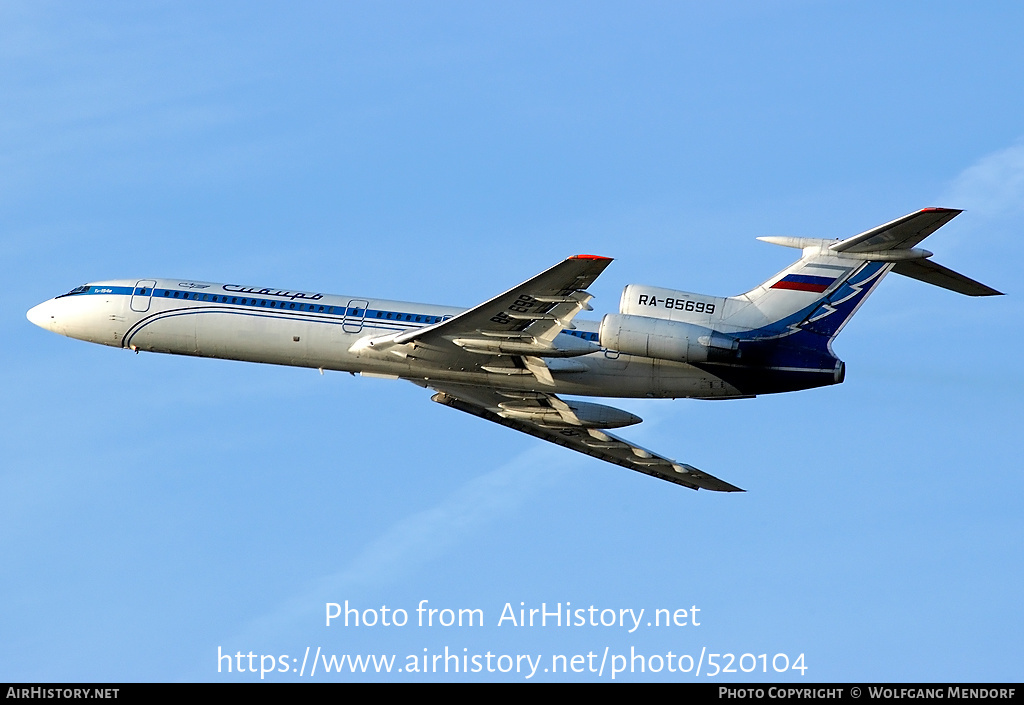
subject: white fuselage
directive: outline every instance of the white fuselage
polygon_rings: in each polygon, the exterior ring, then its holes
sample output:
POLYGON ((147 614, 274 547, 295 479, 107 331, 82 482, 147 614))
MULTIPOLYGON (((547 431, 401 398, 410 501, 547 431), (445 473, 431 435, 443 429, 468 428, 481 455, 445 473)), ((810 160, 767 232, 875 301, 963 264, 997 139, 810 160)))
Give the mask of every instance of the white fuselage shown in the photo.
MULTIPOLYGON (((168 279, 106 281, 89 284, 31 308, 27 316, 34 324, 69 337, 128 349, 324 369, 421 381, 444 381, 498 388, 608 397, 686 397, 723 398, 741 396, 739 391, 713 374, 683 363, 622 354, 610 349, 578 357, 545 359, 556 387, 540 387, 533 375, 498 375, 383 353, 356 344, 362 340, 430 325, 463 312, 462 308, 347 296, 168 279)), ((597 342, 598 321, 575 320, 575 329, 560 333, 597 342)))
POLYGON ((634 413, 592 402, 559 399, 559 395, 723 399, 787 392, 842 383, 846 366, 832 351, 833 340, 889 271, 973 296, 998 295, 996 290, 930 261, 918 243, 960 211, 928 207, 848 239, 770 238, 773 243, 800 248, 802 257, 785 269, 738 297, 719 297, 635 284, 625 286, 618 310, 599 321, 578 320, 578 313, 591 310, 588 288, 613 260, 600 255, 576 254, 470 309, 357 297, 170 279, 118 280, 84 285, 30 309, 27 317, 37 325, 63 335, 121 348, 332 370, 406 380, 434 391, 434 402, 599 459, 690 488, 732 492, 740 488, 689 465, 641 447, 607 431, 641 422, 634 413))

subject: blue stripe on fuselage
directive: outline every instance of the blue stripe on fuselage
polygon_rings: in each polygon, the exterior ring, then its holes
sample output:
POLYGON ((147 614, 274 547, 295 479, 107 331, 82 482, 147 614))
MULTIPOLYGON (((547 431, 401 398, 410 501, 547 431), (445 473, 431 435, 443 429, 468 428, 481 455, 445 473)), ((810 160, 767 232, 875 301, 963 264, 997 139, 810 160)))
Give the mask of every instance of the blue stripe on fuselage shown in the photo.
MULTIPOLYGON (((166 316, 205 312, 230 313, 252 315, 257 313, 263 316, 293 320, 297 318, 308 322, 359 325, 363 327, 397 331, 416 326, 408 324, 431 325, 453 316, 449 314, 445 316, 371 308, 366 309, 300 301, 290 298, 283 300, 271 298, 207 293, 188 290, 161 288, 110 286, 90 286, 89 290, 74 295, 110 294, 130 296, 150 296, 154 299, 171 302, 182 301, 215 304, 219 306, 203 307, 153 312, 134 325, 126 338, 134 335, 144 326, 166 316)), ((598 333, 575 330, 562 330, 565 334, 596 342, 598 338, 598 333)))

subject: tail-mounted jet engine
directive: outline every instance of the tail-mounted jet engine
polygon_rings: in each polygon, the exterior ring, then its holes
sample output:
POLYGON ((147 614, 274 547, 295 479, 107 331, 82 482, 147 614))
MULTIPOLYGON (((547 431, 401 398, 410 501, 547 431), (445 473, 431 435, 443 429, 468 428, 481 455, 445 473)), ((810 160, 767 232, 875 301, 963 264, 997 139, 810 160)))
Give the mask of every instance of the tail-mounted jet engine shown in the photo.
POLYGON ((739 357, 739 343, 735 338, 696 324, 635 315, 607 314, 602 319, 599 331, 599 340, 602 347, 628 354, 688 363, 728 361, 739 357))

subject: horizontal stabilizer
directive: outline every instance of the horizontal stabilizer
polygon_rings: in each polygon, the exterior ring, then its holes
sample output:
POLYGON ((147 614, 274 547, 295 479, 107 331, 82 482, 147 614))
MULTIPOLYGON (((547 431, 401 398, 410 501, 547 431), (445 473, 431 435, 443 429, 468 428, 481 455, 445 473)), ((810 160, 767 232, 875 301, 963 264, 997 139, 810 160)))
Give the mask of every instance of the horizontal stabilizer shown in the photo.
MULTIPOLYGON (((892 263, 893 272, 953 291, 972 296, 1000 295, 1001 292, 929 260, 932 255, 930 251, 915 247, 922 241, 962 212, 958 209, 934 208, 923 209, 842 241, 829 241, 812 238, 786 237, 775 236, 757 238, 769 243, 805 249, 805 261, 809 256, 831 254, 841 258, 892 263), (812 249, 818 252, 808 255, 812 249)), ((790 279, 786 277, 772 286, 776 288, 790 279)))
POLYGON ((971 296, 983 296, 999 295, 1003 293, 929 260, 925 259, 898 262, 894 267, 893 272, 956 292, 971 296))
POLYGON ((853 254, 912 248, 962 212, 961 210, 942 208, 926 208, 831 245, 829 250, 853 254))
POLYGON ((861 256, 865 258, 894 261, 893 272, 960 293, 972 296, 1000 295, 1001 292, 929 260, 931 253, 926 250, 915 249, 916 245, 963 211, 955 209, 939 208, 926 208, 832 245, 829 249, 843 256, 861 256))

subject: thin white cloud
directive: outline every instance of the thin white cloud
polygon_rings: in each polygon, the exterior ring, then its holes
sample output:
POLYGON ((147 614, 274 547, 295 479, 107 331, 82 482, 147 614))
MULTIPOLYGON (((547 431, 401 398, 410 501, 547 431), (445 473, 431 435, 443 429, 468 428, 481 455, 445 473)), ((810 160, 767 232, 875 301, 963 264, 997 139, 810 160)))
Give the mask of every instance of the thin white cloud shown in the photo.
POLYGON ((393 583, 397 579, 413 574, 422 566, 442 557, 474 530, 487 523, 509 514, 522 503, 559 480, 578 458, 573 453, 541 443, 498 468, 468 482, 438 504, 411 515, 392 526, 371 542, 346 566, 337 572, 324 577, 309 589, 287 600, 271 612, 250 622, 243 631, 221 642, 225 644, 257 643, 280 636, 299 624, 318 623, 309 615, 322 612, 325 599, 342 595, 351 596, 359 591, 393 583))
POLYGON ((983 157, 955 178, 942 201, 955 207, 967 209, 979 215, 994 217, 1024 210, 1024 139, 1020 139, 1012 146, 983 157))

